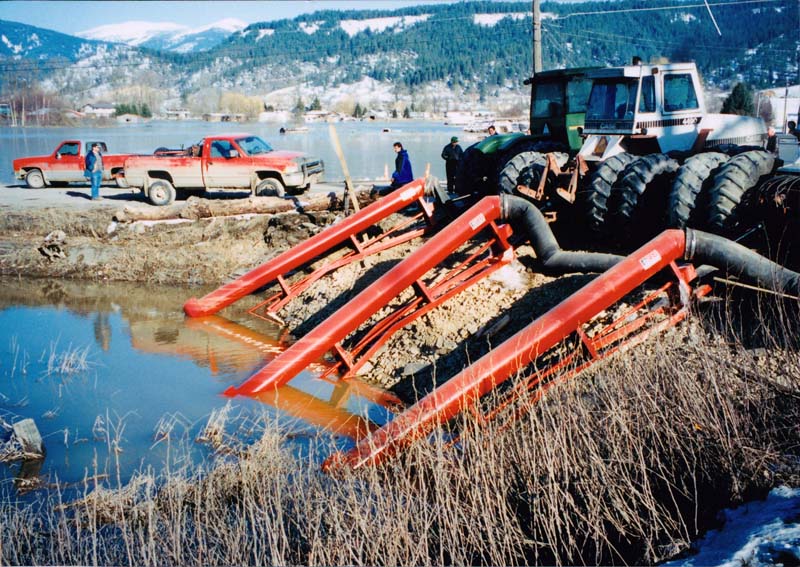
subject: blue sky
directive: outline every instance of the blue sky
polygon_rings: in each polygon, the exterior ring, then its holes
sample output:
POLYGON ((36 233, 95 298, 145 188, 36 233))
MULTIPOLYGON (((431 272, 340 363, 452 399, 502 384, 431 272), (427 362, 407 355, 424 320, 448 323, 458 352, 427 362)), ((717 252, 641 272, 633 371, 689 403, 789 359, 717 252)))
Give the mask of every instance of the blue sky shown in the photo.
POLYGON ((0 1, 0 19, 10 20, 70 34, 86 30, 103 25, 135 20, 176 23, 196 27, 215 22, 224 18, 236 18, 248 23, 292 18, 300 14, 329 9, 351 10, 356 9, 395 9, 407 6, 448 2, 454 0, 358 0, 228 1, 105 1, 101 0, 85 1, 26 1, 0 1))

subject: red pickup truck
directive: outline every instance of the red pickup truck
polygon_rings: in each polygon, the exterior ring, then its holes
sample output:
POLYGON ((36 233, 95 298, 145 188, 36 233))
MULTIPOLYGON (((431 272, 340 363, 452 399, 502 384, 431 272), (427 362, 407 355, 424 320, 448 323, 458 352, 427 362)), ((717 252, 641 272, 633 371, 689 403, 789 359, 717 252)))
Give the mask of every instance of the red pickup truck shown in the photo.
POLYGON ((210 135, 186 150, 157 150, 154 156, 136 156, 128 158, 124 165, 126 181, 132 187, 140 187, 153 205, 167 205, 175 199, 176 189, 194 190, 221 189, 249 190, 251 194, 283 196, 286 190, 302 191, 321 178, 324 171, 324 163, 320 160, 299 152, 273 150, 269 144, 257 136, 249 134, 210 135))
POLYGON ((118 186, 127 187, 123 173, 123 162, 133 154, 107 154, 107 147, 105 142, 94 140, 66 140, 61 143, 51 155, 20 158, 13 161, 13 168, 16 179, 25 180, 29 188, 40 188, 50 185, 60 185, 72 182, 88 182, 83 174, 85 166, 85 157, 95 143, 99 143, 102 149, 104 170, 103 175, 103 181, 115 179, 118 186))

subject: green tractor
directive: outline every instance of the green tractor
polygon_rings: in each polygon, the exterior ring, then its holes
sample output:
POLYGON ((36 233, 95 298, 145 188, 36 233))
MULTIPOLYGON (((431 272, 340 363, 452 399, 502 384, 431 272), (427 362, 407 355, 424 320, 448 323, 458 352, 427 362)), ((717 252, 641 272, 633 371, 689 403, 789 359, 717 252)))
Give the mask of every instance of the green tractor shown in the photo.
POLYGON ((537 74, 534 78, 525 80, 524 84, 531 85, 530 134, 519 133, 501 134, 491 136, 467 148, 459 168, 457 179, 457 189, 460 194, 495 194, 499 192, 512 193, 517 186, 517 180, 523 168, 530 167, 532 159, 540 159, 547 154, 554 157, 561 166, 580 149, 582 142, 581 136, 587 104, 592 83, 588 75, 591 68, 547 70, 537 74))

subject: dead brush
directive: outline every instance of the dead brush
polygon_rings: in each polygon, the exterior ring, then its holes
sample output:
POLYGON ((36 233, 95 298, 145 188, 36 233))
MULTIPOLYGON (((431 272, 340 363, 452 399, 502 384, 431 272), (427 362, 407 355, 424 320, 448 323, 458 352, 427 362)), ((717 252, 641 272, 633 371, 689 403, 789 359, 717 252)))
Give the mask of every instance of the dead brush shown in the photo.
MULTIPOLYGON (((278 424, 264 418, 261 438, 235 459, 226 456, 206 472, 189 477, 184 470, 147 483, 154 489, 99 494, 77 508, 51 509, 43 516, 32 508, 7 508, 0 529, 0 562, 64 564, 354 564, 387 565, 592 564, 653 563, 677 553, 712 522, 719 508, 759 494, 796 473, 800 379, 800 362, 793 347, 776 330, 749 345, 707 327, 712 323, 695 320, 549 390, 536 404, 530 399, 524 417, 506 429, 499 421, 476 426, 465 417, 460 441, 451 448, 452 439, 441 431, 382 467, 329 476, 318 471, 321 457, 312 447, 303 458, 291 455, 278 424), (759 349, 767 348, 769 364, 759 349), (118 503, 105 504, 106 495, 118 503)), ((773 320, 755 324, 773 328, 773 320)))

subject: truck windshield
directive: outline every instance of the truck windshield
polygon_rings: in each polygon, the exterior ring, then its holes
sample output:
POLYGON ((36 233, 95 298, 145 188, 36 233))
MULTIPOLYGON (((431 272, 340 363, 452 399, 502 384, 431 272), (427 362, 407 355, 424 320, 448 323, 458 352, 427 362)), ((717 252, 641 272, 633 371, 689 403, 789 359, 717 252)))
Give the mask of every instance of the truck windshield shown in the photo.
POLYGON ((633 119, 634 115, 637 90, 637 79, 613 79, 611 80, 596 80, 592 87, 586 116, 586 120, 606 120, 633 119))
POLYGON ((269 152, 273 150, 270 145, 260 138, 256 136, 247 136, 249 137, 237 138, 235 141, 240 148, 250 156, 269 152))

